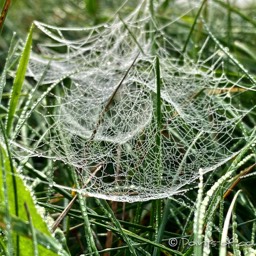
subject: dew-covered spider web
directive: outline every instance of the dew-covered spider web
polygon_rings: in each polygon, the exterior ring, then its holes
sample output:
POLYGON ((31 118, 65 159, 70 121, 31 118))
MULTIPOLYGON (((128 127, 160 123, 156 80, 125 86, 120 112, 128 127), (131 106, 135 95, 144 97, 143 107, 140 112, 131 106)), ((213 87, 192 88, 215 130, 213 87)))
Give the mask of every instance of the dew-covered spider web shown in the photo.
MULTIPOLYGON (((248 90, 254 89, 241 87, 238 82, 232 82, 220 71, 217 75, 215 70, 222 70, 222 61, 223 53, 217 49, 206 60, 203 56, 204 49, 213 41, 207 38, 195 62, 181 52, 181 42, 172 40, 165 31, 174 24, 159 24, 153 17, 144 1, 130 15, 122 18, 118 14, 110 23, 88 28, 58 28, 35 21, 36 28, 42 32, 47 39, 45 44, 38 45, 30 60, 28 75, 38 81, 46 94, 36 100, 34 114, 43 118, 44 133, 31 136, 30 149, 23 151, 63 161, 75 168, 82 184, 87 184, 80 192, 88 196, 130 202, 169 197, 180 192, 184 186, 198 178, 198 172, 200 168, 205 172, 213 170, 230 159, 236 150, 231 147, 239 142, 241 134, 236 129, 242 118, 251 110, 240 108, 237 99, 248 90)), ((17 140, 21 148, 26 149, 26 144, 17 140)))

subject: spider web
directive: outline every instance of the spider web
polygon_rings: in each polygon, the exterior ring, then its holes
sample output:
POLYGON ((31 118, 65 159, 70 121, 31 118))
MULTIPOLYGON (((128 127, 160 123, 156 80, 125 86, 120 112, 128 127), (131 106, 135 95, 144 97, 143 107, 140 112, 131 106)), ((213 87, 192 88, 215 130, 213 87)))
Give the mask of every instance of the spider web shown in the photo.
MULTIPOLYGON (((78 192, 90 196, 112 200, 132 202, 168 197, 181 192, 183 187, 198 178, 198 169, 208 172, 215 169, 230 159, 235 153, 230 147, 240 140, 240 134, 235 132, 237 125, 249 111, 238 108, 235 98, 248 90, 229 80, 224 74, 216 76, 214 70, 221 69, 222 59, 218 51, 204 61, 200 55, 196 63, 185 55, 180 54, 179 41, 175 42, 165 34, 164 29, 151 16, 147 5, 142 4, 123 20, 117 16, 111 23, 89 28, 58 28, 35 21, 36 27, 49 39, 47 44, 37 46, 41 54, 32 53, 28 75, 39 81, 43 75, 42 87, 56 89, 51 95, 50 102, 44 99, 38 102, 35 112, 45 120, 46 132, 40 136, 40 145, 32 142, 28 145, 36 145, 33 150, 34 154, 49 157, 45 151, 45 145, 53 158, 61 160, 77 169, 82 184, 86 183, 86 187, 78 192), (157 97, 156 64, 156 55, 160 63, 161 89, 160 101, 157 97), (161 121, 159 122, 157 111, 161 106, 161 121), (80 39, 69 40, 71 33, 73 38, 76 33, 80 39), (182 58, 174 58, 178 53, 182 58), (63 82, 67 77, 69 82, 63 82)), ((207 47, 207 40, 200 53, 207 47)))

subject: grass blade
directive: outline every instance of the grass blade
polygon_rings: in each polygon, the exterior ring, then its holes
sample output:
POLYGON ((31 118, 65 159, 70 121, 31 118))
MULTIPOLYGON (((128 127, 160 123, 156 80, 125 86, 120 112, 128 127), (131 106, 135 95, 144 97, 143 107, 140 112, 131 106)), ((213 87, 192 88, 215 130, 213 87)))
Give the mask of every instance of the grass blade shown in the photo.
POLYGON ((33 25, 32 25, 26 41, 25 46, 20 59, 18 66, 17 72, 15 77, 12 91, 11 96, 9 103, 8 115, 6 125, 6 133, 9 138, 10 136, 13 122, 15 114, 18 104, 21 93, 23 83, 24 83, 26 72, 27 67, 29 60, 32 42, 32 39, 33 25))
POLYGON ((1 102, 3 95, 3 90, 6 84, 6 82, 7 72, 13 58, 13 56, 17 49, 19 45, 19 41, 18 43, 16 39, 15 41, 15 34, 14 34, 10 43, 10 44, 7 57, 6 60, 5 65, 3 69, 2 73, 0 77, 0 102, 1 102))
POLYGON ((202 11, 204 6, 207 1, 208 0, 204 0, 201 5, 197 13, 191 28, 187 38, 185 42, 184 46, 182 50, 182 53, 185 53, 187 48, 187 46, 189 42, 193 32, 195 29, 195 27, 197 23, 197 21, 202 11))
POLYGON ((30 227, 31 233, 33 244, 33 254, 34 256, 38 256, 39 255, 38 252, 38 244, 35 231, 32 221, 31 215, 30 214, 29 209, 26 203, 24 203, 24 205, 27 215, 30 227))
MULTIPOLYGON (((35 235, 38 242, 38 244, 44 247, 40 247, 40 254, 38 255, 50 255, 54 256, 59 255, 67 256, 69 255, 67 252, 63 251, 60 245, 56 240, 34 228, 35 235)), ((11 223, 12 231, 17 234, 23 237, 24 237, 24 241, 29 242, 31 238, 31 230, 30 223, 25 222, 19 218, 12 216, 11 217, 11 223)), ((7 226, 5 225, 7 224, 5 218, 4 213, 1 209, 0 212, 0 227, 5 230, 7 226)), ((28 252, 27 253, 22 255, 34 255, 28 252)), ((23 251, 20 252, 26 253, 25 248, 23 251)))
POLYGON ((228 210, 224 224, 224 227, 223 227, 221 240, 220 251, 219 255, 221 256, 225 256, 227 252, 227 246, 228 232, 229 224, 231 217, 234 206, 238 196, 241 191, 240 189, 235 195, 228 210))
MULTIPOLYGON (((23 223, 27 218, 27 214, 24 207, 25 202, 28 207, 31 219, 36 220, 34 227, 46 236, 50 236, 46 221, 42 217, 39 213, 35 205, 34 200, 29 189, 25 186, 22 179, 21 179, 12 163, 11 155, 9 150, 8 143, 6 136, 4 136, 6 145, 0 144, 1 161, 2 165, 2 170, 0 173, 0 187, 6 189, 0 189, 0 202, 4 202, 6 207, 7 203, 4 201, 8 201, 8 210, 4 211, 5 215, 0 217, 0 226, 7 230, 7 235, 10 235, 14 230, 14 236, 12 235, 11 237, 13 241, 17 241, 13 243, 12 248, 7 248, 7 252, 12 254, 12 250, 16 249, 17 253, 15 254, 22 256, 33 255, 34 250, 32 249, 33 245, 27 238, 21 237, 17 240, 16 235, 20 233, 15 231, 13 224, 11 220, 12 216, 17 215, 23 223), (8 219, 10 220, 11 225, 8 225, 8 219), (6 211, 9 217, 11 218, 6 218, 6 211), (5 220, 1 224, 1 218, 5 220), (12 229, 8 230, 9 226, 12 229)), ((39 247, 38 250, 40 255, 55 255, 55 254, 47 250, 47 254, 44 248, 39 247)), ((31 236, 31 227, 29 225, 29 232, 31 236)), ((60 247, 62 246, 56 242, 56 246, 60 247)), ((2 128, 2 134, 5 135, 5 134, 2 128)), ((38 244, 40 243, 37 238, 38 244)), ((10 239, 8 239, 8 245, 10 239)))
POLYGON ((3 8, 1 13, 0 20, 0 33, 1 35, 2 28, 6 17, 11 3, 11 0, 6 0, 3 8))

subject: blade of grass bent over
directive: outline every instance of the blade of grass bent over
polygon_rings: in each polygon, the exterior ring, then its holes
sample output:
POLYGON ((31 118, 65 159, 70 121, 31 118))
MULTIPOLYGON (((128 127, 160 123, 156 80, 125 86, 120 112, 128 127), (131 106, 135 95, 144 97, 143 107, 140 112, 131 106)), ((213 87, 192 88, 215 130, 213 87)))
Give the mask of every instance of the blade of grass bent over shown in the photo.
POLYGON ((219 255, 221 256, 225 256, 227 253, 227 247, 228 231, 230 219, 231 219, 232 211, 235 205, 235 203, 239 194, 241 191, 240 189, 235 195, 228 210, 224 224, 221 240, 220 251, 219 255))

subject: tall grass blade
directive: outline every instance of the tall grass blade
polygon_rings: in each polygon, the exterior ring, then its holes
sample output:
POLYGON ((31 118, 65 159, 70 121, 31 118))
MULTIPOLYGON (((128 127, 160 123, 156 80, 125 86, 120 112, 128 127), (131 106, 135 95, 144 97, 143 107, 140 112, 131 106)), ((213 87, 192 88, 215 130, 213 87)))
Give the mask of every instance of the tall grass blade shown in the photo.
MULTIPOLYGON (((2 148, 1 146, 0 153, 0 168, 1 192, 0 197, 1 201, 0 205, 0 209, 4 209, 3 211, 3 215, 6 221, 6 243, 7 241, 6 249, 5 251, 7 256, 9 255, 13 255, 14 251, 13 240, 11 230, 11 223, 10 208, 9 201, 7 176, 5 165, 6 165, 4 153, 3 151, 2 153, 2 148)), ((3 241, 1 236, 0 238, 1 242, 5 242, 3 241)))
MULTIPOLYGON (((4 177, 3 184, 3 188, 5 185, 5 181, 7 186, 8 183, 8 189, 10 187, 10 189, 6 190, 6 194, 4 197, 7 201, 10 199, 9 195, 13 195, 12 202, 8 203, 6 203, 7 207, 9 207, 9 205, 13 206, 13 208, 8 208, 8 213, 11 209, 13 211, 17 217, 19 216, 18 195, 17 183, 13 164, 9 147, 7 136, 1 121, 0 120, 0 125, 2 133, 4 140, 6 151, 5 150, 4 145, 1 145, 1 151, 2 156, 4 156, 5 167, 3 168, 7 169, 3 172, 3 179, 4 177), (11 175, 11 187, 8 182, 8 175, 11 175), (5 173, 9 171, 11 172, 8 174, 5 173)), ((19 238, 17 235, 16 240, 16 254, 19 255, 19 249, 20 247, 19 238)), ((14 248, 10 249, 13 250, 13 249, 14 248)))
POLYGON ((13 86, 11 96, 9 103, 8 116, 7 115, 6 129, 6 133, 9 138, 13 127, 12 126, 14 118, 18 104, 21 93, 22 88, 25 78, 27 67, 29 60, 32 43, 32 39, 33 25, 32 25, 29 32, 25 45, 25 46, 20 59, 15 77, 13 86))
MULTIPOLYGON (((161 101, 161 85, 160 64, 159 59, 157 56, 156 59, 155 67, 156 87, 157 91, 156 96, 156 116, 157 128, 158 130, 156 134, 156 153, 158 157, 157 158, 158 174, 159 178, 158 179, 160 182, 162 179, 162 169, 161 162, 162 164, 161 139, 162 122, 161 101)), ((155 217, 154 224, 156 232, 159 228, 161 224, 161 200, 154 200, 152 204, 152 210, 151 214, 155 217)), ((161 240, 162 234, 157 232, 155 234, 155 241, 159 243, 161 242, 161 240)), ((160 252, 158 248, 154 248, 153 256, 159 256, 160 252)))
POLYGON ((202 11, 204 6, 207 1, 208 0, 203 0, 203 1, 197 13, 193 23, 191 27, 190 31, 184 45, 183 50, 182 48, 182 53, 185 53, 189 42, 190 40, 196 25, 199 17, 202 11))

